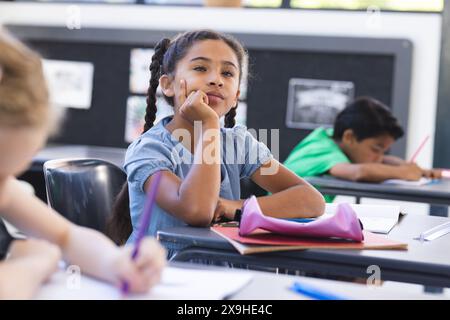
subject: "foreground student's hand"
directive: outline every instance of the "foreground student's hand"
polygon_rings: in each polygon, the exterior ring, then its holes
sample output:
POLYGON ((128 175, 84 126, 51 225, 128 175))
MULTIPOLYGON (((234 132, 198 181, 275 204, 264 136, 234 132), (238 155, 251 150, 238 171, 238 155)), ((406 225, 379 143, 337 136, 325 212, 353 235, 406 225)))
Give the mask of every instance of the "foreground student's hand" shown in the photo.
POLYGON ((124 280, 128 283, 130 292, 141 293, 146 293, 152 287, 160 281, 162 271, 166 263, 166 253, 162 246, 153 238, 147 237, 141 241, 137 258, 133 261, 131 257, 133 249, 133 245, 128 245, 119 249, 121 251, 118 258, 117 265, 117 279, 116 284, 119 288, 124 280))
POLYGON ((43 240, 31 239, 25 240, 14 240, 10 246, 8 260, 19 260, 30 265, 35 276, 41 278, 41 282, 47 279, 58 269, 58 263, 62 258, 62 254, 59 247, 43 240))
POLYGON ((235 216, 235 213, 237 209, 241 209, 243 204, 244 200, 230 200, 222 198, 219 198, 214 214, 213 222, 217 222, 224 218, 229 220, 233 220, 235 216))
POLYGON ((436 179, 441 179, 442 177, 442 170, 436 169, 423 169, 422 171, 422 175, 427 178, 436 179))
POLYGON ((422 177, 423 173, 423 170, 418 166, 414 163, 409 163, 402 165, 398 166, 398 172, 400 176, 399 177, 400 179, 409 180, 418 180, 422 177))

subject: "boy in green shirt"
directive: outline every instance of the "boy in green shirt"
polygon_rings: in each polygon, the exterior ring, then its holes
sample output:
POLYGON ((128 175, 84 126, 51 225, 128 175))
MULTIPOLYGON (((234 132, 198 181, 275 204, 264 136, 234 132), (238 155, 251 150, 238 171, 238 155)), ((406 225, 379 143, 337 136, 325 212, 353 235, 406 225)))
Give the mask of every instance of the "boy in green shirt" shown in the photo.
MULTIPOLYGON (((352 181, 379 182, 390 179, 418 180, 423 176, 433 178, 441 178, 441 170, 426 170, 422 169, 414 163, 409 163, 398 157, 385 155, 386 152, 396 140, 403 136, 403 129, 387 107, 380 102, 370 97, 362 97, 355 100, 337 115, 334 125, 334 129, 326 129, 320 128, 316 129, 297 145, 288 157, 284 165, 301 177, 319 176, 325 174, 329 174, 335 177, 352 181)), ((334 196, 325 195, 326 202, 333 202, 334 196)))

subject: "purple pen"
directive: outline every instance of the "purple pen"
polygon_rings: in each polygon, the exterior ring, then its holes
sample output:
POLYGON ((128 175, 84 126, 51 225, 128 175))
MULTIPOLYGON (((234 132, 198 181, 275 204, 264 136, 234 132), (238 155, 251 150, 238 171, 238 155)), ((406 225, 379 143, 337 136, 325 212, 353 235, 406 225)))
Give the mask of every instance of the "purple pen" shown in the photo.
MULTIPOLYGON (((144 207, 143 213, 141 218, 137 236, 136 235, 134 246, 131 257, 133 261, 137 258, 139 251, 140 244, 148 229, 150 222, 151 215, 155 201, 156 196, 159 185, 162 175, 161 171, 155 173, 153 181, 152 181, 149 189, 144 207)), ((129 288, 129 283, 123 280, 121 290, 122 295, 128 294, 129 288)))

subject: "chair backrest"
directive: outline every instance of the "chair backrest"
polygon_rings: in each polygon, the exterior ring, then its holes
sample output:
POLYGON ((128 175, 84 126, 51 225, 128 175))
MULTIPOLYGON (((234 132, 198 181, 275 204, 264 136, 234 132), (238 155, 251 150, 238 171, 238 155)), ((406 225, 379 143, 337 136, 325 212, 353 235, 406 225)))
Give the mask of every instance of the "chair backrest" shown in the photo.
POLYGON ((59 160, 51 160, 44 163, 44 173, 48 203, 52 208, 64 216, 69 220, 78 225, 89 227, 105 233, 106 223, 112 211, 114 201, 122 186, 126 181, 126 176, 125 172, 115 165, 106 161, 97 159, 61 159, 59 160))

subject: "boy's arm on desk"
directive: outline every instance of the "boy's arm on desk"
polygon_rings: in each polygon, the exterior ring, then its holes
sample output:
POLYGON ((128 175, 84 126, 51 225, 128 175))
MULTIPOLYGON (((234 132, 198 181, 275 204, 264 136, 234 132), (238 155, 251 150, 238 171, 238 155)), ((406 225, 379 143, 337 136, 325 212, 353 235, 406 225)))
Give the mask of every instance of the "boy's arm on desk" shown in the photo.
POLYGON ((419 180, 422 176, 422 169, 415 164, 411 163, 396 166, 379 163, 363 163, 359 164, 345 163, 341 163, 332 167, 329 172, 333 177, 359 182, 380 182, 389 179, 419 180))

